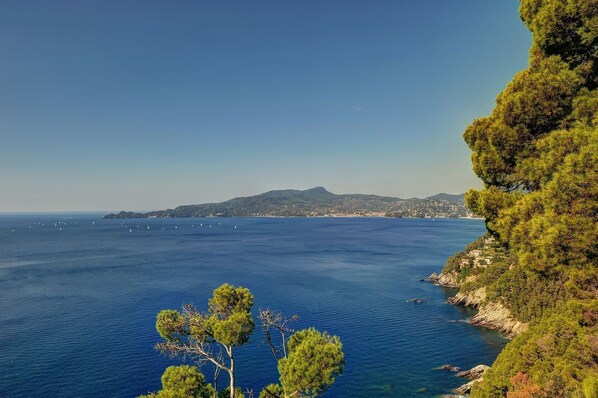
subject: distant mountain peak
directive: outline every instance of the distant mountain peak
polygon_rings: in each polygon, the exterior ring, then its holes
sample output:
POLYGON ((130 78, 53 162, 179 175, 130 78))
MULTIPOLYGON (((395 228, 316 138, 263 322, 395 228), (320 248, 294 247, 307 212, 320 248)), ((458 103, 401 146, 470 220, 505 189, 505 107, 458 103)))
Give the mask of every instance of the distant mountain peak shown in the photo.
POLYGON ((309 189, 304 190, 304 192, 325 193, 332 193, 325 188, 321 186, 316 186, 316 187, 309 189))
POLYGON ((456 194, 441 193, 425 198, 428 199, 439 200, 443 200, 454 203, 463 203, 465 202, 464 198, 466 194, 456 194))
POLYGON ((301 192, 304 196, 308 197, 321 198, 331 198, 339 196, 335 194, 330 192, 323 187, 322 186, 318 186, 313 188, 302 191, 301 192))
POLYGON ((335 194, 320 186, 304 190, 290 189, 268 191, 258 195, 234 198, 224 202, 180 206, 176 208, 146 213, 138 213, 124 212, 106 215, 105 218, 187 217, 291 217, 340 216, 379 216, 402 217, 467 217, 472 215, 465 207, 463 203, 463 195, 455 195, 441 194, 426 198, 429 200, 415 199, 404 200, 399 198, 360 194, 335 194))

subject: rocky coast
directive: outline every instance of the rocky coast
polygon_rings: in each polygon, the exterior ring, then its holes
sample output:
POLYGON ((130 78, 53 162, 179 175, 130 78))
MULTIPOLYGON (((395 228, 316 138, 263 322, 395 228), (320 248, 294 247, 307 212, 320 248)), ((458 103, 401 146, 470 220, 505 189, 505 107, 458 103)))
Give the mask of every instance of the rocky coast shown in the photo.
MULTIPOLYGON (((528 324, 517 320, 506 306, 502 303, 488 298, 485 286, 474 287, 479 274, 471 270, 481 270, 496 260, 502 254, 491 248, 494 242, 491 238, 484 237, 463 252, 459 253, 451 259, 440 274, 433 273, 426 279, 436 285, 452 289, 459 289, 455 294, 447 299, 447 303, 469 307, 477 309, 477 313, 468 319, 468 324, 495 330, 505 337, 511 339, 527 330, 528 324)), ((454 390, 454 394, 447 394, 442 398, 456 398, 468 396, 474 384, 482 380, 484 374, 490 367, 486 365, 479 365, 469 370, 457 372, 456 376, 472 379, 454 390)), ((444 365, 439 369, 455 371, 460 369, 452 365, 444 365)))
MULTIPOLYGON (((496 330, 504 336, 511 339, 528 329, 528 324, 517 320, 508 308, 498 301, 488 300, 484 286, 473 289, 462 289, 464 284, 474 282, 477 278, 476 273, 463 278, 460 273, 455 270, 446 271, 446 267, 440 274, 434 273, 428 277, 428 281, 447 288, 461 289, 446 301, 451 304, 467 306, 479 310, 476 314, 468 320, 469 324, 496 330)), ((494 242, 491 238, 483 238, 480 243, 481 247, 471 249, 459 254, 456 261, 459 267, 484 268, 494 260, 497 253, 490 248, 494 242)))

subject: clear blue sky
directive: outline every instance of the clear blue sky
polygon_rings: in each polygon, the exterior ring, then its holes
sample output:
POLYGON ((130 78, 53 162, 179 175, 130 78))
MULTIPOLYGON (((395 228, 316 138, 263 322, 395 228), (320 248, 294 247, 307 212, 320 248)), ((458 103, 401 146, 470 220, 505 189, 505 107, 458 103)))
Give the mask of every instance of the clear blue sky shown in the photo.
POLYGON ((220 200, 284 188, 302 189, 320 185, 335 193, 370 193, 403 197, 422 197, 441 192, 459 193, 480 184, 471 171, 469 151, 460 136, 469 122, 492 111, 494 99, 516 72, 526 67, 531 35, 519 19, 516 0, 244 1, 39 1, 5 0, 0 3, 0 211, 148 210, 220 200))

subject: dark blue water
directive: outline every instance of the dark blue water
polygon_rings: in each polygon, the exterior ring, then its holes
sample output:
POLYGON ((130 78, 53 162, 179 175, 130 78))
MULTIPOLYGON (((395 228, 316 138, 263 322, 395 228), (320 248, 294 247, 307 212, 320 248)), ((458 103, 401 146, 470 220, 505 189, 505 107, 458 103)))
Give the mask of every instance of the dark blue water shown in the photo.
MULTIPOLYGON (((449 321, 465 319, 468 315, 463 309, 444 304, 449 291, 417 280, 441 268, 446 258, 483 233, 483 223, 475 220, 388 219, 244 219, 102 220, 94 215, 0 216, 0 397, 132 397, 159 388, 163 369, 178 362, 162 356, 152 348, 159 338, 154 328, 155 315, 162 308, 178 308, 189 301, 204 309, 213 289, 225 282, 249 287, 256 297, 256 308, 269 306, 301 317, 296 328, 313 326, 341 337, 346 355, 346 370, 326 396, 331 397, 364 397, 435 396, 461 384, 462 380, 434 368, 449 362, 466 368, 480 363, 491 364, 505 342, 496 333, 449 321), (426 305, 405 302, 414 297, 428 299, 426 305), (428 391, 415 394, 421 388, 428 391)), ((252 341, 238 353, 239 385, 256 389, 277 380, 276 365, 256 329, 252 341)))

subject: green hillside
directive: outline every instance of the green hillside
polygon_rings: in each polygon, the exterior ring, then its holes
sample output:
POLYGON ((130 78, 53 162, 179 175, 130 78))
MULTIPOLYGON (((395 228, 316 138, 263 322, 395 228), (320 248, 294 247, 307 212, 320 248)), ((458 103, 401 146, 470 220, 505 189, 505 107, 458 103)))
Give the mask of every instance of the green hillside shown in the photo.
POLYGON ((235 198, 221 203, 210 203, 195 205, 185 205, 170 209, 145 213, 121 212, 117 214, 109 214, 104 218, 141 218, 154 217, 161 218, 174 217, 178 218, 185 217, 306 217, 329 216, 378 216, 401 217, 468 217, 471 213, 464 204, 463 195, 452 195, 442 194, 424 199, 403 199, 373 195, 359 194, 333 194, 321 186, 305 190, 275 190, 252 196, 235 198))

